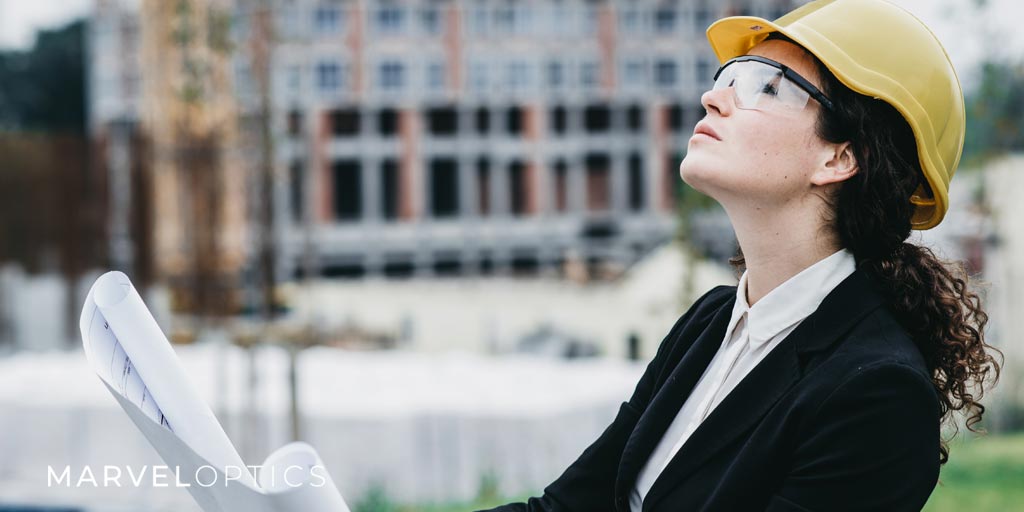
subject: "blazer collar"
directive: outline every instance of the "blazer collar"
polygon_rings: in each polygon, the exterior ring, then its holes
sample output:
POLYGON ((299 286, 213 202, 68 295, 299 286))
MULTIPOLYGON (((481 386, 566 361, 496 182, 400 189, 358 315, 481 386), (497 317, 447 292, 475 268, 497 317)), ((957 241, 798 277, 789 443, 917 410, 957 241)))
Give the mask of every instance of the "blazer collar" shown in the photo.
POLYGON ((781 332, 804 319, 814 312, 829 293, 841 282, 856 270, 855 256, 848 250, 844 248, 802 270, 774 288, 765 295, 753 306, 748 305, 746 287, 748 280, 748 272, 743 272, 736 290, 736 299, 729 328, 725 331, 730 334, 743 314, 747 315, 746 331, 751 347, 755 348, 767 343, 781 332))
MULTIPOLYGON (((649 510, 681 481, 759 422, 770 409, 806 372, 805 366, 812 354, 826 350, 866 315, 881 305, 885 301, 871 280, 862 270, 858 269, 828 294, 817 309, 764 358, 712 412, 679 450, 654 483, 644 501, 644 510, 649 510)), ((734 296, 721 306, 664 382, 639 420, 624 448, 615 489, 618 503, 628 498, 639 472, 707 367, 722 342, 735 300, 734 296)), ((690 340, 676 340, 677 344, 690 340)))

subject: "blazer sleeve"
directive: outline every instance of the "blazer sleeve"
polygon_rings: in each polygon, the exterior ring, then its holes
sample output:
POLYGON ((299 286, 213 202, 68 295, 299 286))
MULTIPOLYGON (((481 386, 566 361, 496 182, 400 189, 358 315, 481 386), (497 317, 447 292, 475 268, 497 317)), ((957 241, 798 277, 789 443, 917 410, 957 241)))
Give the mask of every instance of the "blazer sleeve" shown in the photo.
POLYGON ((488 512, 598 512, 615 510, 614 499, 615 482, 622 451, 640 416, 646 409, 654 393, 657 379, 666 363, 667 355, 681 330, 692 318, 705 301, 729 287, 719 286, 701 296, 675 324, 661 343, 656 355, 648 365, 628 402, 623 402, 614 420, 604 431, 557 480, 546 487, 542 496, 529 498, 526 503, 512 503, 492 509, 488 512))
POLYGON ((812 417, 795 449, 791 467, 779 490, 771 499, 767 508, 768 512, 814 512, 854 510, 919 511, 925 504, 937 481, 939 470, 939 405, 937 392, 929 379, 918 370, 902 363, 887 362, 860 369, 834 390, 812 417))

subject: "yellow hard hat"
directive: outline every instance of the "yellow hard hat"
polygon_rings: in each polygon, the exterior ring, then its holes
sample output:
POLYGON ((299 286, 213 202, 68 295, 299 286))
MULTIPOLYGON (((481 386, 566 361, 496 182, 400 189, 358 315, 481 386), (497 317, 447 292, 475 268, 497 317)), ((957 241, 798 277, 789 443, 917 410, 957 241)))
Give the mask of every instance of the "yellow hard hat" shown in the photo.
POLYGON ((900 112, 914 132, 920 164, 932 194, 922 184, 909 199, 916 207, 911 223, 914 229, 928 229, 940 223, 948 207, 948 188, 961 156, 965 134, 965 111, 963 94, 958 78, 946 52, 937 39, 923 23, 905 10, 884 0, 818 0, 802 6, 772 22, 761 18, 741 16, 721 19, 707 28, 707 37, 720 63, 745 53, 773 32, 778 32, 797 43, 819 59, 846 86, 861 94, 886 101, 900 112))

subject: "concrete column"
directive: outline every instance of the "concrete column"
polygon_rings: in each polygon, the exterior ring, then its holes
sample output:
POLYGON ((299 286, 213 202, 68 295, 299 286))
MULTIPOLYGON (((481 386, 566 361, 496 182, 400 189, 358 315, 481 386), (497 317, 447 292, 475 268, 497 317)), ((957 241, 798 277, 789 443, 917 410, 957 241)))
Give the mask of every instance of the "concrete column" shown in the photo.
POLYGON ((613 214, 618 215, 625 214, 628 209, 629 190, 628 169, 628 155, 620 151, 609 154, 610 162, 609 176, 610 190, 610 207, 613 214))
POLYGON ((330 118, 327 111, 321 110, 309 114, 319 121, 314 132, 313 148, 311 162, 309 169, 311 173, 315 173, 314 183, 316 219, 321 223, 334 223, 333 203, 333 188, 332 159, 328 152, 331 138, 331 131, 330 118))
POLYGON ((496 159, 491 159, 489 182, 490 206, 491 217, 496 217, 507 216, 509 212, 509 198, 507 161, 496 159))
POLYGON ((472 156, 468 157, 464 157, 458 160, 459 167, 458 172, 460 211, 460 218, 468 220, 477 220, 480 216, 479 210, 478 185, 476 178, 476 159, 472 156))
POLYGON ((586 210, 586 178, 583 157, 572 158, 567 161, 568 166, 567 173, 567 201, 568 211, 574 214, 583 214, 586 210))
POLYGON ((381 204, 381 176, 380 167, 381 161, 378 159, 368 159, 364 158, 361 162, 361 191, 362 197, 362 216, 364 222, 371 222, 375 223, 380 221, 382 217, 381 204))

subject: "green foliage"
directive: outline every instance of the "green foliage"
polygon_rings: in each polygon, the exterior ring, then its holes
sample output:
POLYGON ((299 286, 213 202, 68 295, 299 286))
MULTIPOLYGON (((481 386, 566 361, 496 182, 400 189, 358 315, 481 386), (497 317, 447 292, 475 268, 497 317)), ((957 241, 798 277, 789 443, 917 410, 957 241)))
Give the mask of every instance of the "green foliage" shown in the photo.
POLYGON ((223 9, 216 8, 211 6, 208 13, 209 21, 207 44, 214 52, 225 54, 231 53, 233 49, 230 32, 231 24, 231 15, 223 9))
POLYGON ((477 499, 478 502, 494 502, 500 499, 499 480, 496 474, 492 472, 486 472, 481 478, 477 499))
POLYGON ((86 21, 78 20, 56 30, 43 30, 38 33, 34 47, 26 51, 0 51, 0 131, 53 131, 69 133, 84 133, 86 125, 85 60, 84 40, 86 31, 86 21))
POLYGON ((398 508, 390 499, 387 493, 385 486, 379 483, 374 483, 361 500, 353 506, 353 512, 398 512, 398 508))
MULTIPOLYGON (((1018 434, 967 438, 960 438, 951 444, 951 460, 942 469, 939 483, 925 507, 923 512, 1001 512, 1020 509, 1020 504, 1024 502, 1024 432, 1018 434)), ((353 512, 460 512, 491 508, 507 503, 525 501, 527 496, 504 498, 498 496, 498 480, 492 473, 481 476, 479 497, 471 503, 456 503, 424 505, 397 505, 389 500, 383 486, 374 486, 364 499, 353 508, 353 512)))
POLYGON ((393 502, 387 494, 386 489, 381 483, 372 485, 366 495, 352 508, 353 512, 462 512, 492 508, 507 503, 526 501, 529 496, 525 496, 509 498, 500 496, 498 476, 491 472, 481 475, 477 498, 470 502, 456 503, 422 504, 400 505, 393 502))
POLYGON ((951 445, 950 462, 943 467, 940 476, 940 482, 923 510, 927 512, 957 512, 967 510, 979 512, 1019 510, 1024 500, 1024 433, 976 438, 956 442, 951 445))
POLYGON ((981 69, 981 81, 976 90, 969 94, 966 100, 967 130, 962 161, 965 166, 972 167, 978 165, 991 158, 1007 152, 1024 150, 1024 67, 1019 63, 1014 64, 1003 62, 985 62, 981 69))

